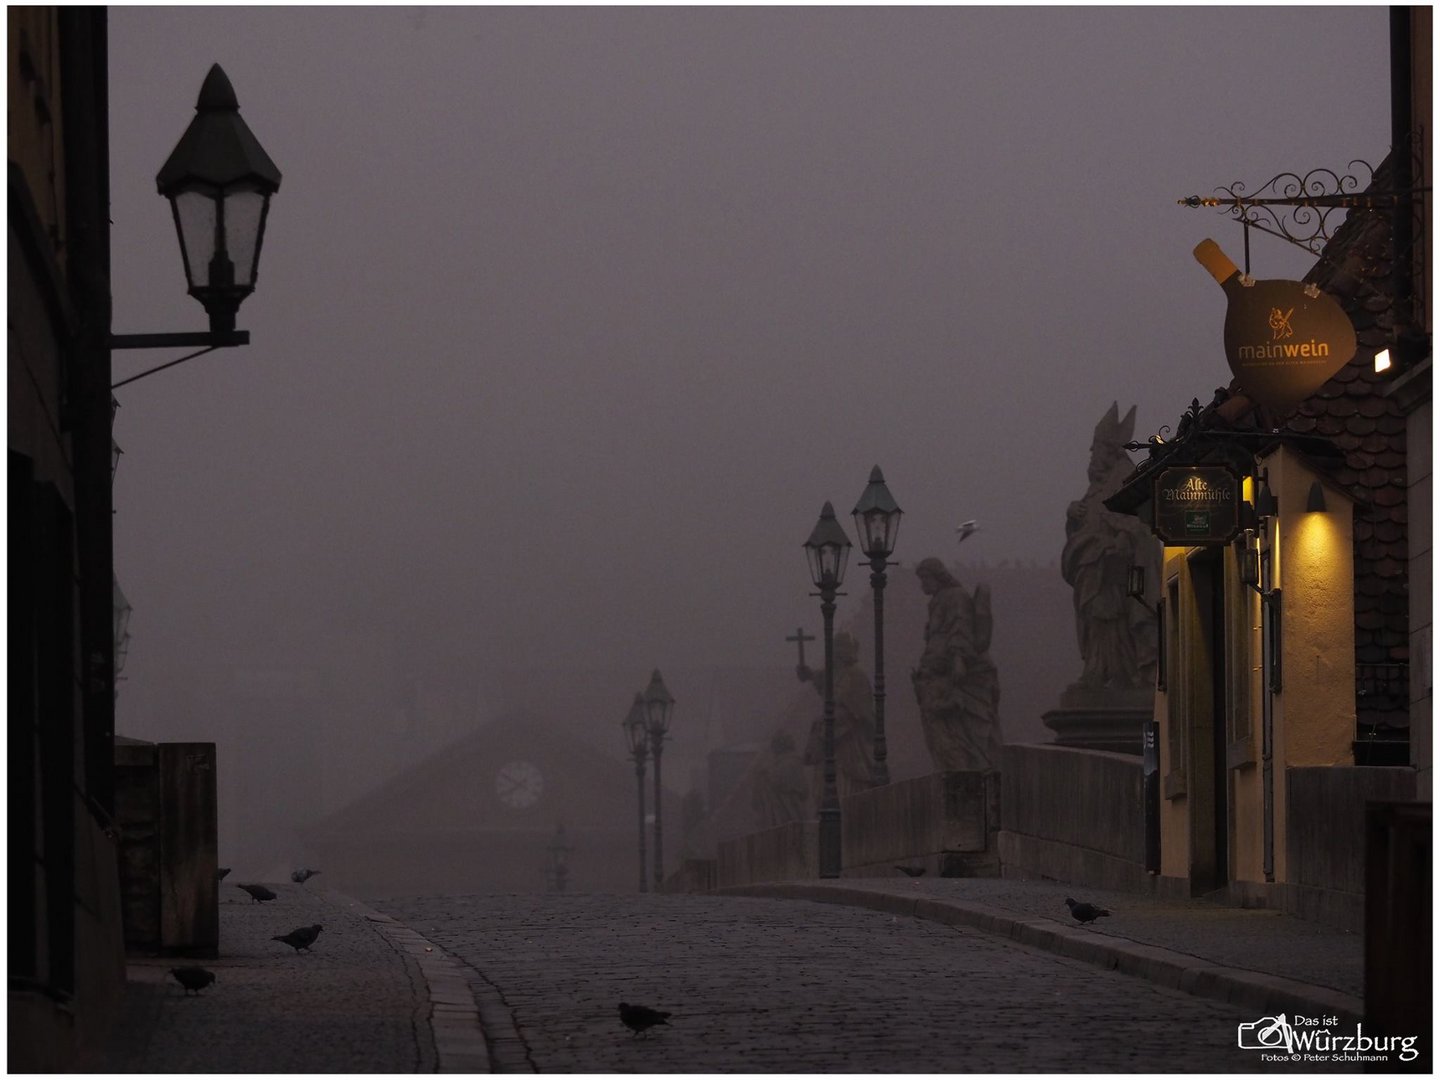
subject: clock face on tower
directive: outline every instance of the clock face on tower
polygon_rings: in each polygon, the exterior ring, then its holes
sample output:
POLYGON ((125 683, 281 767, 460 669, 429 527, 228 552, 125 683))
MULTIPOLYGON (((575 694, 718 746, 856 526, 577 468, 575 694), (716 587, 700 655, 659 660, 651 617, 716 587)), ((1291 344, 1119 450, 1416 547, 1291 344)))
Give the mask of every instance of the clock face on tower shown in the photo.
POLYGON ((518 760, 507 763, 497 771, 495 784, 497 797, 505 805, 515 809, 525 809, 537 804, 543 792, 543 777, 539 769, 528 761, 518 760))

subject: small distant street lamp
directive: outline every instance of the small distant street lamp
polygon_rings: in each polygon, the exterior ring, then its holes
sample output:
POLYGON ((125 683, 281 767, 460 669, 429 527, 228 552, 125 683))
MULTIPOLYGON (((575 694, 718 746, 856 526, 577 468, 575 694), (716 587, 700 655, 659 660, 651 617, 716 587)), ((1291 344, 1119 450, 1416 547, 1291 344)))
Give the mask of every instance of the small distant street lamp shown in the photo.
POLYGON ((568 871, 567 855, 574 849, 568 844, 564 823, 558 823, 554 837, 548 847, 549 861, 546 871, 548 889, 552 892, 563 893, 567 891, 568 871))
POLYGON ((835 516, 832 504, 827 501, 809 538, 804 544, 812 581, 819 591, 824 628, 823 786, 818 817, 819 877, 839 878, 841 869, 841 814, 838 796, 834 740, 833 655, 835 598, 842 581, 852 544, 835 516))
POLYGON ((248 344, 249 332, 234 329, 238 306, 254 290, 270 199, 280 186, 281 174, 241 117, 234 89, 219 64, 213 65, 202 85, 194 117, 157 176, 158 192, 170 200, 190 294, 202 303, 209 317, 209 332, 110 335, 111 349, 144 349, 200 345, 200 351, 113 384, 112 389, 217 348, 248 344))
POLYGON ((648 740, 645 705, 643 694, 637 691, 632 705, 623 724, 631 756, 635 764, 638 797, 639 875, 639 892, 647 892, 645 836, 645 800, 644 779, 648 740))
POLYGON ((663 741, 667 734, 675 701, 664 684, 660 672, 655 669, 644 695, 644 705, 650 741, 650 753, 654 760, 655 817, 654 828, 654 875, 655 891, 660 891, 663 880, 662 825, 661 757, 663 741))
POLYGON ((883 627, 883 593, 887 578, 886 571, 887 561, 894 549, 902 512, 885 484, 880 468, 877 464, 872 470, 868 484, 852 512, 863 553, 869 560, 874 601, 874 692, 875 736, 871 779, 876 786, 889 784, 884 708, 885 697, 883 627))

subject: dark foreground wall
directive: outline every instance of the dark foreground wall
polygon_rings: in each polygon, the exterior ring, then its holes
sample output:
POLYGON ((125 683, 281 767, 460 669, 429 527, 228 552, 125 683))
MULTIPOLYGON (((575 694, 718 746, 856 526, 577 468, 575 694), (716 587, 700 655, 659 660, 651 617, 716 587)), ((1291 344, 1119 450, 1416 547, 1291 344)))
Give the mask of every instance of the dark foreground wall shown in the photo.
POLYGON ((1286 786, 1287 854, 1287 885, 1281 902, 1286 912, 1358 932, 1363 927, 1366 877, 1366 815, 1368 802, 1413 802, 1417 775, 1413 768, 1407 767, 1312 767, 1288 769, 1286 786))

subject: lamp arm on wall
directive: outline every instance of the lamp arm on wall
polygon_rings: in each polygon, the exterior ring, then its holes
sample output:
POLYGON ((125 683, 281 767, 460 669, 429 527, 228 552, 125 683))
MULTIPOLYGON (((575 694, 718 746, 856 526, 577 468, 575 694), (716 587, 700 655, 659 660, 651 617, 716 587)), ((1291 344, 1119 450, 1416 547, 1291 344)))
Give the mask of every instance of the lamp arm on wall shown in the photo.
POLYGON ((111 350, 150 349, 199 345, 204 346, 197 351, 149 369, 111 385, 112 390, 220 348, 248 345, 250 336, 248 331, 230 331, 226 332, 194 332, 111 335, 109 341, 111 350))

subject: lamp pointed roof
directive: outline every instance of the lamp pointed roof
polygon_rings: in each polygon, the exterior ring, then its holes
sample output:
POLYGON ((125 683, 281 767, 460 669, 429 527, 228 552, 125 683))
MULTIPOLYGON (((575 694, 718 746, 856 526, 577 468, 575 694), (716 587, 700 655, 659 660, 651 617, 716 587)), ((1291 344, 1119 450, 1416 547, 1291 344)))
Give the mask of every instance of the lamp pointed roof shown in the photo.
POLYGON ((196 114, 157 176, 157 187, 162 195, 168 195, 179 186, 195 182, 221 187, 244 181, 252 182, 263 191, 274 193, 280 185, 281 173, 239 114, 239 106, 232 84, 218 63, 212 66, 202 86, 196 106, 196 114))

